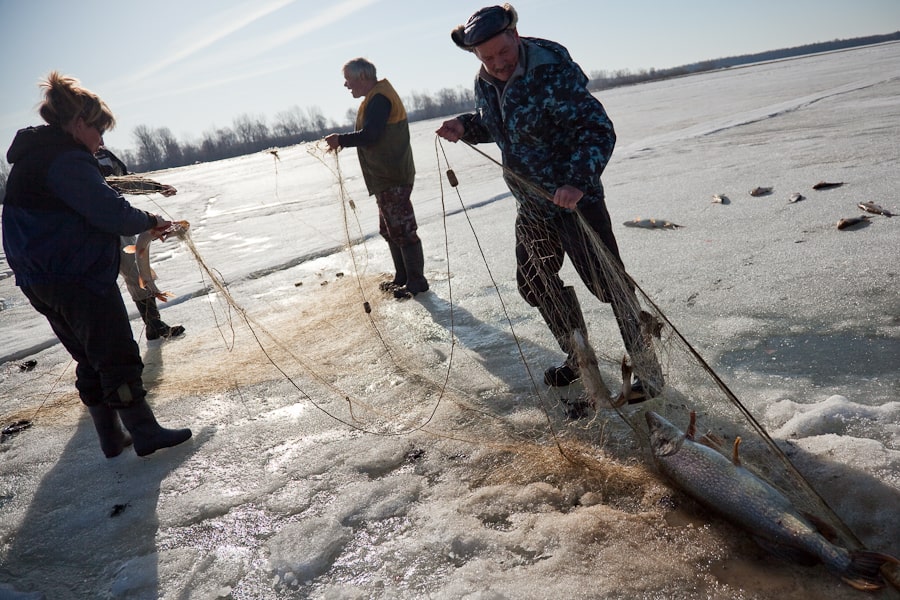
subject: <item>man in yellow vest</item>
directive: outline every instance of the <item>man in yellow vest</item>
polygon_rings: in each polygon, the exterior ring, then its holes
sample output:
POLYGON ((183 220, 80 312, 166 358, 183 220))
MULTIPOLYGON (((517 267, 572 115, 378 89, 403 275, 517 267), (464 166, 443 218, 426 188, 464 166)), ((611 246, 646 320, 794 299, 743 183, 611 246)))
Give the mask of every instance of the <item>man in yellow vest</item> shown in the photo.
POLYGON ((379 232, 389 245, 395 270, 394 279, 381 283, 381 289, 392 293, 397 299, 410 298, 430 288, 423 273, 424 263, 422 244, 417 234, 417 224, 410 198, 415 176, 415 169, 410 141, 407 113, 397 93, 386 79, 377 80, 375 65, 363 58, 356 58, 346 63, 343 68, 345 84, 354 98, 363 98, 356 118, 356 131, 345 134, 332 133, 324 138, 331 151, 344 147, 355 147, 369 195, 375 196, 379 212, 379 232))

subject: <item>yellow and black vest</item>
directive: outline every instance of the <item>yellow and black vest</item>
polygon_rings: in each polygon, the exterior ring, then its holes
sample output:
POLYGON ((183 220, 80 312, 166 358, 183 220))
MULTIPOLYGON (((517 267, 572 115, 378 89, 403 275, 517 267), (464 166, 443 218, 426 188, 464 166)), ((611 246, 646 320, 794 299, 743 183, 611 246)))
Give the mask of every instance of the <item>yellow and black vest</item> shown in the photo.
POLYGON ((357 148, 359 160, 369 194, 374 195, 394 187, 413 184, 415 176, 415 169, 410 141, 407 113, 397 93, 386 79, 381 79, 369 92, 361 104, 357 115, 356 126, 357 130, 361 129, 365 120, 365 111, 368 103, 377 93, 384 96, 391 102, 391 110, 384 133, 377 142, 371 145, 357 148))

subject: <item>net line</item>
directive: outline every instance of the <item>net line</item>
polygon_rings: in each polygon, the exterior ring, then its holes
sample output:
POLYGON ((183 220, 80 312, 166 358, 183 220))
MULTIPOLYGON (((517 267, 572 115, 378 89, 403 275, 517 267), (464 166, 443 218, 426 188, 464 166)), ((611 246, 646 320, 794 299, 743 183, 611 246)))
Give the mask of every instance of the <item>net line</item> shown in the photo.
MULTIPOLYGON (((604 398, 590 398, 592 404, 600 408, 612 408, 631 429, 646 450, 648 443, 647 428, 642 417, 645 409, 654 409, 685 429, 691 411, 697 413, 699 423, 706 417, 710 440, 718 441, 721 451, 725 452, 726 440, 741 437, 742 464, 782 490, 799 508, 822 519, 830 525, 848 548, 863 548, 860 540, 814 488, 752 413, 636 281, 625 271, 583 216, 581 209, 576 207, 575 212, 579 226, 580 243, 589 244, 601 260, 598 270, 603 281, 585 281, 589 288, 605 287, 609 294, 616 294, 626 303, 634 296, 643 306, 635 308, 640 316, 642 337, 664 358, 666 385, 660 398, 645 402, 638 411, 612 404, 602 407, 604 398)), ((541 188, 465 140, 460 140, 470 149, 500 168, 509 185, 546 201, 552 201, 553 194, 541 188)), ((645 375, 652 359, 633 357, 635 375, 645 375)), ((619 358, 600 354, 609 365, 618 365, 619 358)), ((589 384, 582 382, 590 396, 589 384)))

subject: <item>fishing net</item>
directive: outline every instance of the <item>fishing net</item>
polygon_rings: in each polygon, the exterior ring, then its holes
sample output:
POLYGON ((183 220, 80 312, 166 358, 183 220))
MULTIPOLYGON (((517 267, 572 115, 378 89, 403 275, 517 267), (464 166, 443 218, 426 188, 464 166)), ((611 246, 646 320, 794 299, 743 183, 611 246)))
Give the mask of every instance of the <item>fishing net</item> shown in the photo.
MULTIPOLYGON (((427 271, 433 291, 412 302, 398 302, 378 288, 389 277, 371 262, 372 246, 383 243, 366 237, 356 203, 347 190, 338 155, 311 144, 307 151, 331 172, 343 222, 346 272, 332 272, 314 290, 307 286, 287 311, 246 309, 247 298, 235 298, 214 267, 206 263, 188 233, 183 241, 199 268, 220 335, 190 348, 192 367, 202 362, 204 375, 180 377, 177 359, 173 355, 163 377, 146 372, 155 391, 209 397, 211 383, 237 389, 271 380, 272 393, 289 393, 285 386, 323 413, 359 433, 380 436, 427 435, 468 442, 481 459, 495 465, 493 478, 552 481, 577 480, 611 498, 647 494, 648 428, 643 413, 653 410, 684 430, 696 412, 698 434, 728 457, 739 436, 741 463, 780 489, 800 509, 832 527, 841 546, 857 549, 862 544, 792 464, 786 454, 612 254, 578 211, 569 237, 593 259, 580 275, 567 263, 560 272, 567 285, 551 307, 531 308, 519 294, 512 249, 504 256, 486 255, 480 242, 487 229, 474 222, 469 212, 485 203, 484 190, 466 185, 443 156, 447 177, 440 185, 444 240, 428 239, 432 248, 440 244, 444 265, 427 271), (561 363, 569 352, 582 374, 571 386, 547 387, 543 380, 546 367, 561 363), (580 304, 585 319, 563 337, 546 326, 542 313, 568 315, 580 304), (656 398, 630 403, 634 380, 659 390, 656 398), (449 238, 447 220, 464 219, 471 235, 449 238), (222 358, 223 343, 230 355, 222 358), (466 269, 454 271, 465 260, 466 269)), ((527 249, 536 263, 547 260, 548 229, 539 224, 518 222, 519 234, 536 242, 527 249)), ((543 197, 550 195, 497 165, 490 166, 510 182, 543 197)), ((538 290, 554 285, 539 268, 526 274, 538 290)), ((478 161, 489 164, 494 158, 482 153, 478 161)))
MULTIPOLYGON (((355 346, 383 377, 355 394, 336 384, 347 403, 342 418, 368 431, 394 435, 424 429, 434 434, 477 440, 477 431, 492 432, 500 423, 523 453, 522 441, 547 445, 585 470, 604 469, 597 457, 618 453, 626 458, 637 443, 643 450, 644 463, 649 465, 647 410, 654 410, 685 431, 695 412, 698 436, 730 458, 736 439, 740 438, 741 463, 781 490, 799 509, 833 528, 838 544, 853 550, 862 544, 790 461, 783 447, 776 442, 653 301, 629 275, 578 210, 575 232, 569 234, 591 259, 589 266, 576 275, 569 265, 562 272, 567 287, 554 295, 554 306, 526 307, 509 275, 511 257, 486 256, 481 250, 477 227, 470 221, 471 239, 444 239, 448 273, 433 289, 446 290, 446 310, 434 312, 436 322, 414 335, 427 347, 440 347, 441 360, 425 360, 423 347, 398 346, 392 331, 411 326, 395 304, 379 302, 378 277, 358 276, 357 301, 366 311, 348 310, 343 318, 364 318, 378 334, 355 346), (549 351, 546 325, 539 350, 519 333, 520 324, 533 337, 535 323, 553 322, 553 315, 571 316, 578 306, 591 307, 572 337, 564 337, 550 325, 549 351), (549 356, 560 362, 566 352, 575 359, 582 377, 568 387, 548 388, 542 380, 549 356), (484 262, 484 279, 464 284, 493 288, 493 295, 469 295, 458 287, 453 261, 474 259, 484 262), (493 360, 520 363, 499 387, 488 362, 493 360), (641 381, 646 391, 661 388, 656 398, 635 403, 632 382, 641 381), (427 389, 416 410, 395 401, 398 396, 421 393, 427 389), (454 418, 433 420, 441 401, 454 407, 454 418), (474 354, 466 341, 481 337, 489 341, 474 354), (494 277, 497 261, 503 262, 503 277, 494 277)), ((344 187, 337 155, 332 159, 319 148, 310 149, 335 176, 346 225, 347 250, 358 268, 367 257, 353 202, 344 187)), ((467 203, 477 206, 484 198, 464 199, 458 177, 443 155, 448 178, 440 185, 445 223, 450 214, 469 219, 467 203), (458 208, 446 200, 456 197, 458 208)), ((533 263, 556 260, 546 249, 560 244, 544 224, 517 221, 520 237, 533 241, 526 249, 533 263)), ((491 157, 472 147, 487 162, 494 162, 509 184, 546 199, 550 193, 507 171, 491 157)), ((525 272, 529 284, 542 291, 554 285, 542 269, 525 272)), ((355 358, 335 370, 352 369, 355 358)))

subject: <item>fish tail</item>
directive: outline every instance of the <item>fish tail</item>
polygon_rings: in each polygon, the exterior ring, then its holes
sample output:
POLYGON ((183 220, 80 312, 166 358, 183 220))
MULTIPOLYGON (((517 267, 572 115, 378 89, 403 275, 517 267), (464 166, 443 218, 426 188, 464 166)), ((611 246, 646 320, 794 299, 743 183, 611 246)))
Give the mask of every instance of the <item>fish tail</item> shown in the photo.
POLYGON ((892 556, 880 553, 867 551, 854 551, 850 553, 851 563, 841 575, 843 580, 856 589, 864 591, 873 591, 885 587, 885 580, 882 576, 882 568, 887 564, 900 565, 900 560, 892 556))

